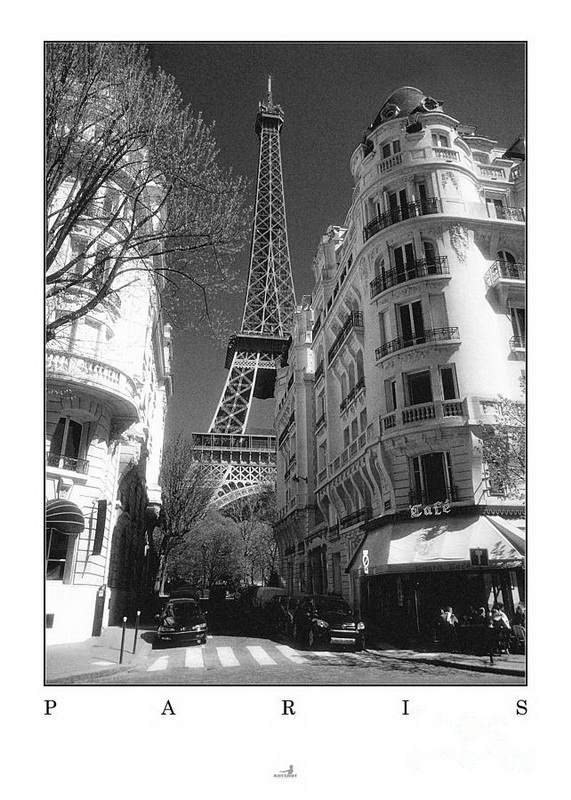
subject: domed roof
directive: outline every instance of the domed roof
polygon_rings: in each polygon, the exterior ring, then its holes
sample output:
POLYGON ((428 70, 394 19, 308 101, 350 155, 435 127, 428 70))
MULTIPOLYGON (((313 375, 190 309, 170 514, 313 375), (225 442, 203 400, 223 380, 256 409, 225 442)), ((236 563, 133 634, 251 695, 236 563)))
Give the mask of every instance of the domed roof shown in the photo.
POLYGON ((400 88, 393 92, 385 102, 381 108, 375 119, 369 128, 372 131, 381 124, 392 119, 401 118, 405 118, 414 113, 428 113, 434 111, 442 111, 442 102, 428 96, 420 90, 414 87, 405 86, 400 88))

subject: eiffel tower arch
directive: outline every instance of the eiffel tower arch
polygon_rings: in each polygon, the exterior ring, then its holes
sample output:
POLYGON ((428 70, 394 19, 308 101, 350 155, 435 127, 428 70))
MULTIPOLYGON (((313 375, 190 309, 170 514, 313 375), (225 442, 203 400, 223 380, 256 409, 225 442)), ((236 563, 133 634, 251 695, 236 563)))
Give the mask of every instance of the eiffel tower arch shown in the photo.
POLYGON ((276 473, 276 442, 274 436, 256 436, 247 434, 247 426, 254 398, 261 399, 274 398, 276 363, 286 350, 295 306, 295 298, 288 243, 280 139, 284 116, 282 108, 273 101, 270 75, 265 100, 259 104, 255 127, 259 140, 259 152, 255 208, 247 287, 240 331, 230 338, 225 363, 228 375, 208 433, 194 433, 193 438, 197 457, 210 464, 217 488, 212 504, 220 508, 246 495, 258 492, 263 485, 274 482, 276 473))

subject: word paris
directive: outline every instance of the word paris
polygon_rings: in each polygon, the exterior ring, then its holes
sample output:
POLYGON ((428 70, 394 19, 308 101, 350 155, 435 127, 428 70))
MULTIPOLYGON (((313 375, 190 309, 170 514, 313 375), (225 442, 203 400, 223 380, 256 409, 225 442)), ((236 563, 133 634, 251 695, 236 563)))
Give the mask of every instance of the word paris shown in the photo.
POLYGON ((447 498, 444 502, 438 501, 431 505, 426 505, 418 504, 410 507, 411 518, 416 518, 422 516, 423 514, 427 516, 434 515, 439 515, 443 513, 450 513, 450 502, 447 498))

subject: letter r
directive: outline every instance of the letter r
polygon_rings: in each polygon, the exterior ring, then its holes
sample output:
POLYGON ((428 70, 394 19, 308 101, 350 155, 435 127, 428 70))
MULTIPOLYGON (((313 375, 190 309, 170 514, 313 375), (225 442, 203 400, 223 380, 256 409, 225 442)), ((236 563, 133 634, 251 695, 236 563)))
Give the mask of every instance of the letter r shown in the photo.
POLYGON ((287 714, 295 715, 296 712, 293 710, 294 702, 293 700, 283 700, 283 710, 282 715, 289 715, 287 714))

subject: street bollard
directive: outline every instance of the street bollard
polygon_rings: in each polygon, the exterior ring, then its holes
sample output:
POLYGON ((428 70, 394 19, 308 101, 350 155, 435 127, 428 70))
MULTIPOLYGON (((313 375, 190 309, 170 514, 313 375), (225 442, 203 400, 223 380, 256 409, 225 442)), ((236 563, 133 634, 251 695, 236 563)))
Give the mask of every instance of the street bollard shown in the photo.
POLYGON ((136 653, 139 624, 141 612, 139 609, 136 613, 136 620, 134 637, 133 648, 133 654, 135 654, 136 653))
POLYGON ((126 628, 127 617, 125 615, 123 618, 122 635, 120 653, 119 664, 122 664, 123 660, 124 645, 126 628))

